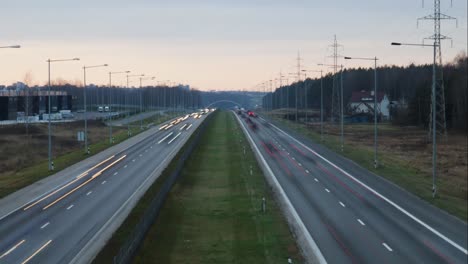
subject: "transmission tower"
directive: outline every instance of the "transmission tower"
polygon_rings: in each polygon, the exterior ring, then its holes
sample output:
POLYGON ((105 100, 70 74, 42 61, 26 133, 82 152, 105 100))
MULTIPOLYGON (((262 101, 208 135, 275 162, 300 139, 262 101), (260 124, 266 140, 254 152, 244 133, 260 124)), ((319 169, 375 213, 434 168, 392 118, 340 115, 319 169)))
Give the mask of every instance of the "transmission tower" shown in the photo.
POLYGON ((446 136, 447 134, 446 126, 445 97, 443 75, 442 53, 441 44, 441 40, 452 39, 440 33, 441 31, 441 20, 445 19, 456 20, 456 18, 440 13, 440 0, 434 0, 434 13, 417 19, 418 25, 420 20, 434 20, 434 34, 424 39, 433 39, 434 49, 434 55, 435 71, 434 73, 436 82, 435 85, 435 93, 431 93, 431 102, 435 102, 435 113, 433 111, 433 107, 431 104, 431 110, 429 118, 430 122, 429 127, 429 139, 432 133, 433 125, 433 115, 435 114, 435 128, 438 133, 446 136), (436 100, 432 100, 434 96, 436 100))
POLYGON ((332 95, 331 116, 331 123, 335 122, 335 120, 339 120, 340 112, 340 92, 339 94, 340 89, 338 87, 337 75, 338 67, 338 59, 341 55, 338 54, 338 48, 343 46, 338 44, 335 34, 334 38, 334 42, 329 46, 333 49, 331 57, 333 58, 333 78, 332 95))

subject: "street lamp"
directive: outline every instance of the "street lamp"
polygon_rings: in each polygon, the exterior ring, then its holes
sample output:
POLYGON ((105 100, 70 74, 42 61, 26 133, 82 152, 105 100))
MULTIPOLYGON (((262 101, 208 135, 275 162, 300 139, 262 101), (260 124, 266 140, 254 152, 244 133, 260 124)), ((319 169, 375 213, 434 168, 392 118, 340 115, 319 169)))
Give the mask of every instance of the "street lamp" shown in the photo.
MULTIPOLYGON (((341 150, 343 153, 344 149, 344 123, 343 96, 343 65, 340 65, 341 69, 340 70, 340 85, 341 109, 341 126, 341 150)), ((320 63, 319 66, 324 66, 335 67, 338 65, 324 64, 320 63)))
POLYGON ((433 180, 432 193, 434 199, 437 192, 436 180, 437 172, 437 153, 436 130, 436 50, 438 46, 435 41, 434 44, 418 44, 406 43, 392 42, 391 45, 398 46, 420 46, 427 47, 425 46, 433 47, 433 64, 432 89, 432 143, 433 147, 432 160, 432 172, 433 180))
POLYGON ((21 46, 19 45, 11 45, 7 46, 0 46, 0 48, 21 48, 21 46))
POLYGON ((308 73, 316 72, 320 72, 322 75, 322 70, 319 71, 315 70, 306 70, 304 69, 300 71, 303 72, 304 72, 304 77, 305 77, 304 81, 305 97, 305 115, 306 129, 307 127, 307 117, 308 103, 307 88, 305 84, 305 82, 307 79, 307 73, 310 72, 308 73))
MULTIPOLYGON (((130 128, 129 112, 128 109, 126 109, 127 113, 127 135, 129 136, 131 135, 130 128)), ((127 81, 127 89, 129 89, 129 78, 132 77, 141 77, 146 75, 144 74, 128 75, 127 73, 126 77, 127 81)), ((127 96, 125 96, 125 104, 127 108, 127 96)))
MULTIPOLYGON (((153 80, 157 77, 152 76, 154 77, 149 77, 145 78, 141 77, 139 78, 140 80, 140 94, 139 92, 140 96, 140 115, 143 112, 142 107, 142 90, 141 92, 142 86, 142 80, 153 80)), ((142 118, 140 120, 140 130, 142 130, 143 129, 142 118)))
MULTIPOLYGON (((51 80, 50 75, 51 77, 50 68, 50 64, 53 62, 75 61, 81 60, 78 58, 74 58, 70 59, 57 59, 53 60, 49 59, 46 61, 48 64, 48 167, 49 171, 55 170, 54 169, 52 158, 52 153, 51 132, 51 80)), ((17 45, 15 46, 10 46, 8 47, 18 48, 21 46, 17 45)))
POLYGON ((84 102, 84 126, 85 132, 84 130, 85 148, 85 152, 86 154, 90 154, 90 151, 88 145, 87 125, 87 108, 86 83, 86 69, 93 68, 103 67, 107 67, 109 65, 107 64, 101 64, 103 65, 84 66, 83 67, 84 86, 83 90, 84 102))
POLYGON ((377 62, 378 58, 377 57, 371 58, 365 58, 349 57, 345 56, 344 59, 349 60, 373 60, 374 62, 374 168, 378 168, 378 145, 377 138, 378 134, 377 127, 377 62))
POLYGON ((113 99, 112 94, 112 75, 115 74, 122 74, 126 73, 127 74, 131 72, 129 71, 123 71, 119 72, 109 72, 109 91, 110 89, 109 99, 110 103, 109 104, 109 142, 111 144, 113 143, 112 134, 112 116, 111 107, 113 99))

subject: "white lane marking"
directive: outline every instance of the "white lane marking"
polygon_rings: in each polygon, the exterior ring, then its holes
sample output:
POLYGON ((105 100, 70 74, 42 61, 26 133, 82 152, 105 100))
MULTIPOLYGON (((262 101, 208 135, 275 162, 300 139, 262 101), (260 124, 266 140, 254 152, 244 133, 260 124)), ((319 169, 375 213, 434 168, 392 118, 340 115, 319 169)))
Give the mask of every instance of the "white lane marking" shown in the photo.
POLYGON ((297 164, 302 167, 302 164, 300 163, 297 164))
MULTIPOLYGON (((102 236, 103 231, 107 229, 110 224, 116 222, 114 221, 120 222, 115 218, 121 214, 123 210, 127 208, 131 203, 135 196, 139 194, 144 187, 147 186, 150 181, 155 179, 151 177, 147 177, 138 187, 133 193, 117 210, 97 232, 93 233, 94 234, 69 263, 71 264, 82 263, 77 260, 83 255, 83 254, 89 250, 91 246, 95 246, 95 243, 98 238, 102 236)), ((181 147, 182 143, 186 143, 183 141, 179 141, 176 145, 157 167, 149 174, 152 175, 157 171, 161 169, 162 164, 166 164, 167 160, 175 155, 174 153, 181 147)))
POLYGON ((388 198, 384 196, 378 192, 350 174, 319 154, 304 144, 288 134, 274 125, 271 125, 279 131, 299 144, 315 155, 323 160, 344 174, 349 177, 374 194, 391 205, 398 210, 439 237, 466 255, 468 255, 468 250, 464 248, 432 227, 409 212, 388 198))
POLYGON ((115 172, 114 175, 117 175, 118 173, 119 172, 115 172))
POLYGON ((140 157, 142 157, 142 154, 139 154, 140 157))
POLYGON ((40 229, 44 229, 46 227, 51 223, 49 222, 46 223, 40 227, 40 229))
POLYGON ((24 240, 22 240, 15 245, 0 256, 0 260, 1 259, 6 256, 8 255, 22 244, 27 240, 22 239, 24 240))
POLYGON ((188 124, 184 124, 179 130, 183 130, 187 125, 188 124))
POLYGON ((127 168, 128 165, 125 165, 124 168, 127 168))
POLYGON ((145 152, 148 152, 148 149, 145 149, 145 152))
POLYGON ((188 130, 192 127, 192 124, 191 124, 185 129, 188 130))
POLYGON ((330 193, 330 190, 326 188, 325 187, 326 192, 330 193))
POLYGON ((292 160, 295 160, 294 156, 293 158, 292 156, 292 160))
POLYGON ((181 135, 180 131, 176 136, 169 141, 168 144, 171 144, 177 137, 181 135))
POLYGON ((164 138, 159 141, 158 140, 158 144, 162 143, 163 141, 167 139, 167 138, 173 134, 173 132, 170 132, 169 134, 164 137, 164 138))
POLYGON ((389 247, 385 242, 381 244, 389 251, 392 252, 393 251, 391 247, 389 247))
POLYGON ((263 156, 252 138, 248 132, 247 128, 245 126, 237 115, 235 115, 244 132, 251 144, 258 156, 268 172, 272 177, 274 183, 277 187, 279 191, 279 194, 283 197, 287 207, 292 215, 295 221, 303 233, 305 239, 312 250, 318 263, 325 264, 327 263, 322 253, 317 245, 315 241, 310 234, 304 223, 298 214, 294 206, 289 199, 287 195, 278 181, 275 175, 263 156))
POLYGON ((153 147, 154 146, 149 147, 152 149, 153 147))
POLYGON ((135 162, 135 159, 133 159, 132 162, 135 162))
POLYGON ((320 181, 316 178, 313 179, 317 182, 318 182, 320 181))
POLYGON ((290 155, 289 151, 287 154, 288 155, 290 155))
POLYGON ((306 173, 310 173, 308 172, 310 171, 306 170, 305 169, 306 173))
POLYGON ((68 210, 69 210, 75 206, 72 204, 70 206, 65 209, 68 210))
POLYGON ((356 220, 363 226, 365 226, 365 224, 362 220, 358 219, 356 220))
POLYGON ((345 204, 340 201, 341 202, 339 202, 342 207, 346 207, 345 204))
POLYGON ((92 192, 93 191, 90 191, 85 195, 89 196, 92 192))
POLYGON ((22 264, 26 264, 28 262, 36 255, 46 247, 53 241, 51 240, 48 241, 42 246, 37 250, 30 256, 21 263, 22 264))
POLYGON ((107 181, 104 181, 100 184, 105 184, 106 182, 107 181))

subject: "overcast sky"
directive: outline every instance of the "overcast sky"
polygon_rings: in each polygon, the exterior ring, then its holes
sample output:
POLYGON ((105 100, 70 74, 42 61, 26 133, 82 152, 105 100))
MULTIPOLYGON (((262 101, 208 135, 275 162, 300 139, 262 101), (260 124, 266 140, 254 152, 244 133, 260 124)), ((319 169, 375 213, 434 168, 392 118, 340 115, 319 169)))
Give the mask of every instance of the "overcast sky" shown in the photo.
MULTIPOLYGON (((329 46, 336 34, 339 43, 343 45, 340 53, 347 56, 371 57, 378 56, 381 64, 431 63, 431 48, 407 47, 391 47, 390 42, 394 41, 418 43, 432 34, 433 21, 423 21, 416 27, 416 18, 431 14, 433 1, 426 0, 422 9, 422 1, 394 0, 326 0, 319 1, 307 0, 202 0, 78 0, 18 0, 12 1, 0 0, 2 14, 0 18, 0 46, 15 44, 23 45, 21 49, 0 49, 0 84, 8 84, 23 80, 27 71, 32 74, 34 83, 44 84, 47 79, 47 59, 80 57, 81 61, 52 64, 52 79, 59 78, 73 81, 82 79, 82 66, 107 63, 111 66, 106 69, 90 69, 87 78, 90 83, 107 84, 107 71, 131 70, 135 74, 156 75, 157 79, 185 83, 203 90, 230 90, 251 89, 259 83, 278 77, 280 70, 286 73, 295 71, 296 57, 299 50, 305 69, 318 70, 317 63, 331 63, 329 46)), ((442 0, 442 12, 458 18, 458 28, 454 21, 443 21, 442 33, 453 38, 453 48, 449 40, 444 42, 443 55, 445 61, 451 61, 459 52, 467 52, 467 0, 454 0, 451 8, 449 0, 442 0)), ((346 61, 344 66, 372 66, 366 61, 346 61)), ((124 77, 115 77, 115 84, 123 84, 124 77)))

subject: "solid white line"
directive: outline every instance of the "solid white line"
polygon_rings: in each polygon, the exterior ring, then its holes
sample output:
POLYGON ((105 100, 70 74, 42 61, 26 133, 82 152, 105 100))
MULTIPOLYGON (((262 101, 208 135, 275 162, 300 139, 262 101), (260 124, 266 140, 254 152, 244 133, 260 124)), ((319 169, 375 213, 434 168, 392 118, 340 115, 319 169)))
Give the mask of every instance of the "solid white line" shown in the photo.
POLYGON ((307 241, 314 254, 316 258, 318 263, 327 263, 324 257, 316 243, 310 234, 308 230, 291 202, 278 181, 275 175, 271 169, 252 138, 238 116, 235 115, 245 134, 258 155, 258 156, 268 172, 272 177, 273 182, 277 187, 279 191, 279 195, 283 197, 287 207, 292 215, 295 221, 303 232, 305 240, 307 241))
POLYGON ((391 247, 389 247, 386 243, 382 243, 383 246, 386 247, 387 250, 391 252, 393 251, 391 247))
POLYGON ((85 195, 89 196, 92 192, 93 191, 90 191, 85 195))
POLYGON ((114 175, 117 175, 118 173, 119 172, 115 172, 114 175))
POLYGON ((107 181, 104 181, 100 184, 105 184, 106 182, 107 181))
POLYGON ((320 181, 316 178, 313 179, 317 182, 318 182, 320 181))
POLYGON ((176 136, 169 141, 168 144, 171 144, 177 137, 181 135, 180 131, 176 136))
POLYGON ((51 223, 49 222, 46 223, 39 228, 43 229, 49 225, 51 223))
POLYGON ((36 255, 41 251, 48 245, 53 241, 51 240, 50 240, 47 242, 37 250, 29 257, 22 262, 21 264, 24 264, 28 262, 36 255))
POLYGON ((365 226, 365 223, 359 219, 356 220, 362 225, 365 226))
POLYGON ((1 259, 9 254, 17 248, 27 240, 25 240, 23 239, 7 251, 0 256, 0 260, 1 259))
POLYGON ((164 138, 159 141, 158 140, 158 144, 162 143, 163 141, 167 139, 167 138, 173 134, 173 132, 170 132, 169 134, 164 137, 164 138))
POLYGON ((65 209, 68 210, 69 210, 75 206, 73 204, 71 205, 70 206, 65 209))
POLYGON ((344 205, 341 201, 339 202, 342 207, 346 207, 345 204, 344 205))
POLYGON ((325 189, 329 194, 330 192, 330 190, 326 188, 325 189))
POLYGON ((391 205, 398 210, 422 226, 445 241, 465 254, 468 255, 468 250, 464 248, 432 227, 409 212, 388 198, 384 196, 375 190, 359 180, 327 159, 322 156, 304 144, 274 125, 271 125, 276 129, 296 142, 308 150, 312 153, 326 162, 344 174, 349 177, 374 194, 391 205))

